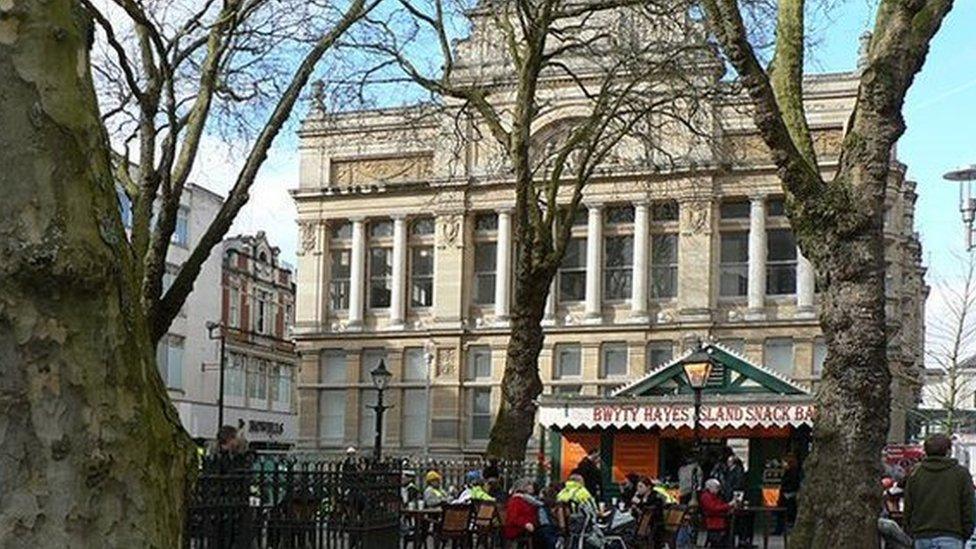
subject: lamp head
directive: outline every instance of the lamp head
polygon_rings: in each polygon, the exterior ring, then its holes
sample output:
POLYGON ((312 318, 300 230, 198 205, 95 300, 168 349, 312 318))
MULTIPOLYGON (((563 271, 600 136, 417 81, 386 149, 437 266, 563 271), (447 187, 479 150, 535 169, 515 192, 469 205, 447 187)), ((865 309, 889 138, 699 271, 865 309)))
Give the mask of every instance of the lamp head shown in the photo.
POLYGON ((713 367, 713 360, 709 353, 703 349, 698 349, 683 361, 682 364, 688 383, 694 389, 702 389, 706 386, 713 367))
POLYGON ((381 359, 378 366, 370 372, 370 373, 374 387, 379 390, 384 390, 389 384, 392 374, 385 366, 385 361, 381 359))

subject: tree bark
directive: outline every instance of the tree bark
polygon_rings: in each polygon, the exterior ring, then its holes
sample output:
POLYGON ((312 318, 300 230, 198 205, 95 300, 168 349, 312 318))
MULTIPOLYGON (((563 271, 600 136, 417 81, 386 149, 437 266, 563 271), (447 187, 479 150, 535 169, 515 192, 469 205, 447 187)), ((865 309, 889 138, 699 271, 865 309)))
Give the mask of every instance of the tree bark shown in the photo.
POLYGON ((193 462, 191 446, 157 372, 147 324, 140 305, 135 263, 126 243, 109 162, 107 142, 99 118, 89 71, 88 50, 91 30, 86 16, 70 0, 9 0, 0 7, 0 105, 0 160, 4 198, 0 203, 0 327, 0 405, 2 453, 0 459, 0 545, 27 547, 178 547, 186 478, 193 462))
POLYGON ((547 276, 520 267, 517 271, 515 299, 511 321, 511 332, 507 348, 506 365, 501 385, 502 397, 498 413, 492 428, 487 452, 490 456, 513 460, 524 459, 528 441, 534 431, 537 406, 536 400, 543 388, 539 374, 538 359, 543 345, 544 335, 541 323, 552 275, 547 276))

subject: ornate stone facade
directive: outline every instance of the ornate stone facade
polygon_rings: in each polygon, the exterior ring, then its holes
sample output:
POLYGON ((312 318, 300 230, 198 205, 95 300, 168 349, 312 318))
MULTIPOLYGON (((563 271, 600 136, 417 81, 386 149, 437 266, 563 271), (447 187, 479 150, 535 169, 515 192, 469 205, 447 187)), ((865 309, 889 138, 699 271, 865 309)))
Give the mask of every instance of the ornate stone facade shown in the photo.
MULTIPOLYGON (((491 139, 473 139, 475 122, 429 116, 418 118, 416 109, 368 111, 329 116, 314 109, 302 123, 299 189, 294 192, 301 235, 295 334, 302 364, 299 391, 299 446, 329 450, 372 443, 372 415, 364 407, 375 399, 367 373, 382 358, 394 375, 385 438, 392 449, 455 455, 484 449, 487 426, 501 398, 500 383, 505 362, 513 248, 510 211, 515 201, 505 164, 491 139)), ((718 141, 738 153, 729 157, 704 154, 663 165, 643 156, 634 143, 623 143, 584 192, 585 214, 573 231, 574 251, 553 283, 545 316, 546 340, 540 359, 540 373, 548 391, 602 394, 640 376, 699 337, 714 339, 806 386, 817 384, 824 346, 816 318, 818 303, 811 264, 796 250, 782 206, 780 183, 741 103, 716 105, 718 141)), ((895 162, 888 189, 886 226, 891 266, 890 302, 892 367, 911 373, 921 367, 922 309, 926 293, 918 239, 913 231, 914 183, 905 179, 905 167, 895 162)), ((812 76, 803 87, 823 171, 833 171, 844 126, 855 99, 857 80, 851 73, 812 76)), ((914 406, 917 390, 896 382, 891 439, 902 438, 905 410, 914 406)), ((571 91, 563 99, 555 83, 554 100, 538 132, 544 133, 573 118, 571 91)), ((491 49, 479 30, 463 49, 478 57, 491 49)))

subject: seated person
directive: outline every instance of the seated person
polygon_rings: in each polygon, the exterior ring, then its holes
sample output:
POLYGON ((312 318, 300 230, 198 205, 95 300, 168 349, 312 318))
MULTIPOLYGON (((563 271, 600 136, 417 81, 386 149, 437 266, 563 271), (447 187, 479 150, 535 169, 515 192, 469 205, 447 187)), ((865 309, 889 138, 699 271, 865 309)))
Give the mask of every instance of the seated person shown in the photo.
POLYGON ((470 470, 465 477, 465 488, 453 503, 468 503, 482 501, 494 502, 495 498, 488 493, 481 471, 477 470, 470 470))
POLYGON ((530 535, 537 546, 548 549, 554 548, 559 535, 550 519, 542 501, 535 497, 535 484, 531 478, 521 479, 515 486, 513 492, 506 505, 505 523, 503 527, 503 537, 508 540, 514 540, 524 535, 530 535))
POLYGON ((442 477, 437 471, 431 470, 425 475, 425 489, 423 495, 423 499, 426 507, 438 507, 450 500, 449 494, 441 488, 442 477))
POLYGON ((728 533, 728 516, 735 506, 726 502, 720 496, 722 485, 717 479, 712 478, 705 481, 705 489, 700 496, 700 505, 702 514, 704 518, 704 526, 707 533, 706 547, 725 548, 729 546, 728 533))
POLYGON ((596 502, 593 496, 586 487, 582 476, 575 473, 569 476, 562 490, 558 493, 556 498, 558 502, 567 502, 572 504, 580 511, 596 516, 597 514, 597 507, 596 502))
POLYGON ((635 473, 631 472, 626 474, 624 478, 619 484, 619 488, 621 495, 621 500, 628 507, 636 492, 637 483, 639 482, 640 476, 635 473))

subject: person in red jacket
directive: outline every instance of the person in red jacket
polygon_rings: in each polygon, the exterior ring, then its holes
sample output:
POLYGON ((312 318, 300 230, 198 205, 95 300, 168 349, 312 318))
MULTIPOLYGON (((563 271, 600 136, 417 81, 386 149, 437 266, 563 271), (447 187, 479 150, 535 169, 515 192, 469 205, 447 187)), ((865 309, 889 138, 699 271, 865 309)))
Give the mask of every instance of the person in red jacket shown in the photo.
POLYGON ((526 533, 533 535, 538 525, 538 509, 531 499, 535 488, 532 482, 523 480, 516 485, 511 496, 506 503, 505 523, 503 527, 503 536, 508 540, 513 540, 526 533))
POLYGON ((734 506, 726 502, 719 496, 721 489, 721 483, 716 479, 712 478, 705 481, 705 489, 700 496, 700 505, 704 520, 704 526, 707 533, 706 547, 723 548, 730 547, 728 536, 728 517, 734 506))

